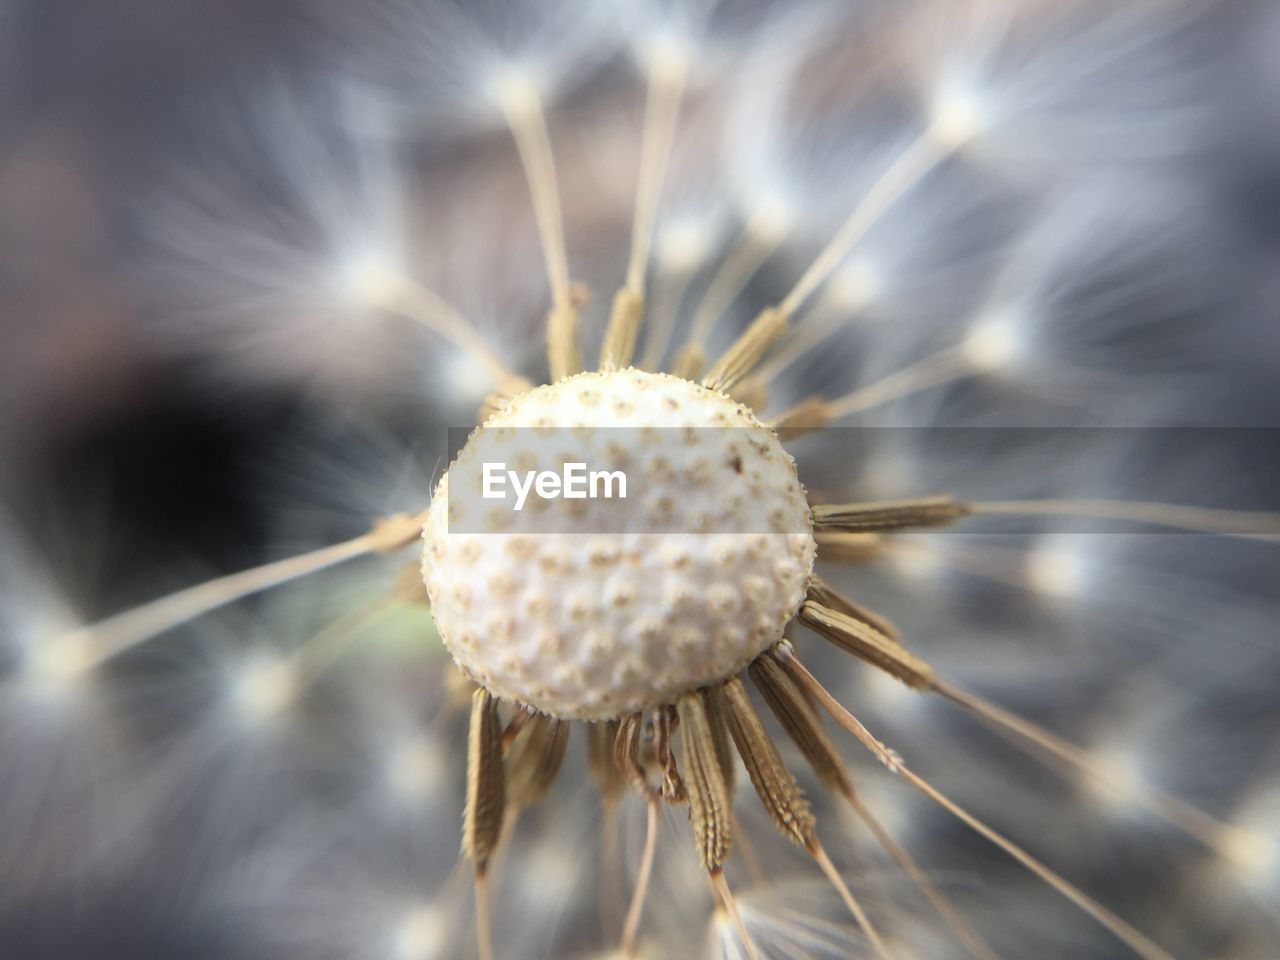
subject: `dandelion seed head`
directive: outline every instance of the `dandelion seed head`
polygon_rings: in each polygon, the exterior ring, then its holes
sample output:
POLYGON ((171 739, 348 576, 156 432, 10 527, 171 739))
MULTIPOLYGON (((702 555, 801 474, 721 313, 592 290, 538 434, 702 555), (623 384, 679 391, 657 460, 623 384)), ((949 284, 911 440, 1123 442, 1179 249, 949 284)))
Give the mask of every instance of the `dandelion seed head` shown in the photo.
MULTIPOLYGON (((776 281, 808 263, 842 223, 859 228, 787 323, 833 378, 874 375, 886 360, 924 361, 928 376, 890 382, 888 423, 933 424, 978 398, 1024 391, 1035 402, 1105 402, 1156 353, 1176 354, 1180 318, 1213 327, 1206 243, 1176 240, 1179 221, 1208 238, 1208 219, 1180 198, 1207 193, 1191 174, 1162 191, 1153 159, 1178 155, 1199 136, 1194 104, 1182 104, 1181 28, 1195 3, 1178 0, 917 0, 909 5, 696 0, 323 0, 353 72, 378 93, 304 118, 289 97, 251 87, 238 142, 262 148, 249 165, 215 161, 149 223, 172 268, 141 271, 187 350, 216 354, 255 377, 315 379, 327 398, 344 379, 385 383, 405 332, 402 296, 437 297, 415 278, 432 275, 494 354, 488 367, 447 334, 426 357, 431 407, 413 412, 414 431, 480 403, 505 367, 518 383, 544 370, 534 327, 546 321, 545 283, 532 236, 561 214, 539 204, 560 189, 570 277, 591 293, 578 333, 588 349, 603 331, 609 297, 599 269, 626 239, 612 235, 636 193, 631 161, 650 137, 600 137, 580 120, 642 109, 655 89, 682 95, 668 168, 648 167, 664 185, 650 221, 655 270, 642 278, 647 325, 667 310, 676 337, 687 296, 738 269, 708 317, 738 320, 779 299, 776 281), (543 172, 526 157, 543 128, 557 148, 543 172), (402 149, 427 199, 403 190, 402 149), (902 155, 930 160, 894 186, 902 155), (602 191, 580 173, 593 162, 611 175, 602 191), (380 109, 424 122, 381 128, 380 109), (1105 166, 1148 163, 1112 182, 1105 166), (515 137, 476 134, 505 120, 515 137), (602 99, 575 87, 600 77, 602 99), (425 228, 412 244, 402 214, 425 228), (511 203, 530 180, 535 202, 511 203)), ((501 557, 521 531, 468 535, 450 511, 449 474, 437 489, 424 532, 422 569, 439 635, 423 622, 380 670, 332 648, 319 658, 334 683, 312 698, 312 660, 225 644, 203 710, 153 779, 168 786, 213 760, 221 789, 200 824, 233 822, 260 881, 233 892, 283 949, 260 954, 430 960, 471 949, 456 890, 424 900, 454 863, 455 833, 438 822, 458 784, 459 705, 479 683, 500 726, 518 705, 563 718, 601 720, 645 710, 639 759, 651 776, 663 708, 678 696, 731 677, 776 642, 815 584, 813 532, 774 534, 764 558, 729 570, 703 537, 641 533, 645 524, 582 549, 550 535, 501 557), (353 787, 342 727, 355 713, 366 778, 353 787), (276 818, 286 839, 259 851, 264 823, 276 818), (628 580, 598 571, 621 560, 640 571, 628 580), (467 675, 451 688, 447 650, 467 675)), ((1116 565, 1087 539, 1044 535, 987 563, 976 538, 892 533, 869 537, 891 577, 869 580, 905 600, 904 647, 931 653, 939 674, 1082 711, 1115 664, 1140 675, 1214 662, 1197 681, 1231 690, 1240 644, 1222 638, 1208 593, 1148 574, 1149 557, 1116 565), (1196 654, 1155 650, 1149 639, 1172 633, 1196 654)), ((944 723, 924 729, 930 698, 866 665, 833 674, 842 689, 903 736, 902 753, 955 778, 1040 847, 1074 847, 1081 811, 1129 819, 1167 768, 1148 739, 1111 729, 1090 752, 1113 785, 1059 799, 1019 780, 944 723), (1037 836, 1047 815, 1064 828, 1037 836)), ((521 815, 490 865, 498 954, 553 955, 586 947, 594 897, 621 879, 583 853, 599 820, 560 796, 521 815)), ((822 917, 823 895, 775 874, 788 866, 767 857, 768 887, 746 885, 736 858, 726 872, 762 957, 872 955, 863 933, 822 917)), ((286 455, 348 522, 393 498, 418 516, 444 463, 405 454, 398 434, 395 465, 411 487, 399 500, 366 447, 327 437, 352 476, 336 479, 286 455)), ((660 376, 627 371, 567 377, 503 402, 515 428, 573 422, 592 384, 615 420, 636 411, 647 426, 660 376), (555 400, 526 422, 512 414, 534 394, 555 400)), ((101 676, 71 621, 52 630, 22 601, 0 617, 30 619, 16 645, 18 683, 57 702, 87 702, 86 681, 101 676)), ((837 464, 841 442, 813 443, 830 467, 883 499, 952 490, 946 452, 888 441, 895 449, 837 464)), ((640 933, 673 956, 688 953, 707 919, 705 873, 662 846, 655 892, 640 933)), ((1230 878, 1269 892, 1280 882, 1274 798, 1239 811, 1261 833, 1224 842, 1230 878)), ((854 772, 859 792, 892 832, 926 855, 936 832, 902 779, 854 772)), ((995 488, 1067 484, 1059 462, 981 458, 963 493, 993 501, 995 488)), ((1025 920, 1021 886, 979 860, 975 871, 1003 936, 1025 920)), ((935 956, 954 947, 913 916, 882 934, 893 953, 935 956)), ((757 373, 749 404, 829 393, 818 378, 757 373)), ((762 431, 753 414, 717 393, 684 381, 668 400, 707 404, 762 431)), ((782 511, 812 518, 789 454, 767 447, 786 489, 782 511)), ((730 476, 709 495, 680 482, 661 500, 711 510, 733 502, 730 476)), ((707 939, 727 958, 749 955, 730 914, 715 910, 707 939)), ((105 763, 93 755, 87 773, 47 782, 75 801, 105 763)), ((359 651, 385 658, 387 624, 354 638, 359 651)), ((734 808, 725 823, 748 837, 765 817, 734 808)), ((869 899, 877 922, 898 903, 894 886, 869 899)), ((1166 696, 1197 708, 1201 689, 1169 687, 1166 696)), ((1257 664, 1270 626, 1248 619, 1257 664)), ((863 535, 822 529, 854 555, 863 535)), ((835 652, 804 648, 805 663, 826 669, 835 652)), ((731 803, 745 802, 753 786, 740 769, 731 803)), ((641 805, 632 794, 609 811, 623 821, 641 805)), ((763 512, 779 505, 757 493, 736 502, 763 512)), ((67 744, 96 746, 96 731, 73 730, 67 744)), ((38 808, 44 781, 12 805, 38 808)), ((814 795, 826 832, 833 797, 814 795)), ((517 759, 488 753, 510 779, 517 759)), ((691 748, 679 745, 680 772, 689 777, 691 748)), ((1199 395, 1177 388, 1168 395, 1191 407, 1199 395)), ((1106 876, 1088 890, 1110 905, 1106 876)), ((622 844, 629 873, 636 844, 622 844)))
POLYGON ((580 375, 520 395, 472 437, 438 487, 424 529, 423 573, 440 635, 465 673, 495 694, 565 719, 608 719, 669 702, 686 692, 736 673, 782 636, 782 627, 798 609, 815 553, 811 517, 791 459, 772 432, 726 396, 679 379, 632 370, 580 375), (494 516, 461 480, 450 483, 458 464, 483 461, 546 464, 537 447, 520 448, 520 432, 548 424, 578 429, 576 461, 607 464, 607 427, 630 427, 627 455, 651 473, 659 466, 666 477, 647 498, 626 500, 543 501, 576 537, 537 537, 538 512, 500 511, 503 527, 486 530, 494 516), (652 456, 641 439, 646 428, 681 429, 695 440, 652 456), (621 533, 602 533, 603 510, 625 511, 621 533), (652 624, 667 642, 682 644, 676 659, 662 643, 655 646, 652 624), (695 486, 679 480, 695 468, 712 474, 695 486), (721 524, 712 537, 686 532, 705 528, 704 519, 721 524), (655 538, 633 530, 672 530, 655 538))

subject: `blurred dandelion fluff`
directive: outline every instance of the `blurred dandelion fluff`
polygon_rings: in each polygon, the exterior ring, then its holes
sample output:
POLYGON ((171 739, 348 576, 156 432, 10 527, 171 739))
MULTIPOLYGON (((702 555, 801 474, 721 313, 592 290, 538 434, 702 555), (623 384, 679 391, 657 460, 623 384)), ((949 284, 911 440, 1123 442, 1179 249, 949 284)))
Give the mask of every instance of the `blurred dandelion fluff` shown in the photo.
POLYGON ((163 892, 154 920, 252 957, 967 957, 1258 956, 1277 936, 1276 572, 1275 485, 1259 481, 1268 432, 1232 428, 1239 290, 1228 253, 1238 239, 1201 156, 1229 90, 1220 33, 1229 8, 1197 0, 912 2, 346 0, 309 6, 300 65, 227 77, 188 106, 195 120, 130 195, 121 259, 146 308, 138 339, 215 373, 218 397, 285 385, 328 427, 282 453, 255 492, 281 506, 269 563, 207 580, 97 619, 80 615, 15 534, 4 546, 3 945, 93 942, 91 922, 73 912, 54 941, 24 925, 26 903, 112 886, 163 892), (642 531, 656 513, 607 538, 567 510, 571 533, 465 533, 449 510, 444 429, 470 408, 493 427, 740 426, 748 438, 711 475, 669 450, 659 488, 666 511, 729 515, 727 539, 642 531))

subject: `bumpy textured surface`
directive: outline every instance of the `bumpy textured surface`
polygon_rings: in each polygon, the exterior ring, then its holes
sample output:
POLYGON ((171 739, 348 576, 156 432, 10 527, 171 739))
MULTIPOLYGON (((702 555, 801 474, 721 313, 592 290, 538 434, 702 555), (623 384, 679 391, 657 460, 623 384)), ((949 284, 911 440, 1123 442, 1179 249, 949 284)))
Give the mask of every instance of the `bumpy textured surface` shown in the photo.
MULTIPOLYGON (((629 532, 597 533, 583 501, 549 500, 544 509, 561 511, 574 533, 536 535, 519 531, 529 512, 515 515, 502 533, 464 533, 448 497, 450 473, 438 485, 424 532, 423 574, 439 631, 462 671, 497 695, 563 718, 601 720, 673 701, 682 693, 733 675, 777 640, 800 604, 816 553, 809 510, 792 458, 748 410, 723 395, 668 375, 627 371, 583 374, 527 392, 489 420, 484 428, 571 427, 739 428, 696 431, 689 441, 623 451, 629 476, 657 477, 670 495, 628 499, 629 532), (720 533, 643 533, 656 524, 670 531, 701 529, 712 516, 720 533)), ((583 430, 576 453, 591 463, 618 434, 583 430)), ((537 459, 537 452, 513 449, 508 462, 537 459)))

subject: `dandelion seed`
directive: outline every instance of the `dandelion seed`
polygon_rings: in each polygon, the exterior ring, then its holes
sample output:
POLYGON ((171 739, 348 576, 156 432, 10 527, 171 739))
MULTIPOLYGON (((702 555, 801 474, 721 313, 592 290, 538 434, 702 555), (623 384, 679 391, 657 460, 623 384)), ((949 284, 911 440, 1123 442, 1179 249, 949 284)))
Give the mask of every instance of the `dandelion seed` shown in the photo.
POLYGON ((541 97, 553 98, 575 83, 578 72, 608 55, 615 45, 610 30, 619 24, 612 4, 605 2, 521 2, 499 6, 451 3, 423 4, 401 0, 362 0, 356 3, 325 2, 316 6, 321 31, 335 34, 344 50, 335 56, 339 66, 381 86, 406 114, 426 122, 451 124, 461 131, 502 123, 501 91, 504 77, 517 70, 533 84, 541 97))
POLYGON ((961 2, 912 4, 899 35, 906 64, 942 138, 1020 175, 1068 173, 1100 159, 1160 157, 1193 148, 1204 129, 1190 78, 1195 69, 1187 55, 1201 9, 1197 4, 1141 2, 1118 9, 1086 0, 1061 4, 1016 5, 975 0, 961 2))

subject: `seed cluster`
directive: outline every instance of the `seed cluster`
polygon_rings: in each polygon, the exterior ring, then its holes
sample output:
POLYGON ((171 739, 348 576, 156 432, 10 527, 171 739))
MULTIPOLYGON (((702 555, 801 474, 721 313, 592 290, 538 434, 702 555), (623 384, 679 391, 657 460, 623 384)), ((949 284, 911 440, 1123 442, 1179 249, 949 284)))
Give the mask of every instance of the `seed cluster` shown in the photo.
POLYGON ((538 509, 507 516, 475 533, 459 514, 462 498, 449 499, 450 471, 439 484, 424 529, 423 574, 440 634, 464 673, 498 696, 564 719, 603 720, 674 702, 683 694, 734 675, 774 643, 803 600, 815 553, 810 512, 792 460, 772 433, 747 410, 721 393, 670 376, 632 370, 584 374, 528 391, 490 419, 454 463, 494 431, 504 438, 510 463, 536 462, 544 454, 521 428, 573 428, 575 458, 591 462, 622 462, 629 474, 646 478, 645 494, 608 504, 609 511, 623 511, 622 533, 600 533, 591 501, 543 501, 538 509), (561 533, 533 534, 551 510, 561 533), (629 438, 631 449, 613 450, 619 436, 629 438), (660 509, 663 533, 652 533, 660 509))

